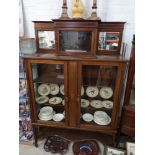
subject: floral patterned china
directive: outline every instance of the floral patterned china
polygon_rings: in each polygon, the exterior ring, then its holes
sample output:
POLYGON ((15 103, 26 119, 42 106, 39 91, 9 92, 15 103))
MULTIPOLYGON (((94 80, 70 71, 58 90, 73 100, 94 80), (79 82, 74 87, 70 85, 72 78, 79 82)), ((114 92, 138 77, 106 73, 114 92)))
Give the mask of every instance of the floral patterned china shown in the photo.
POLYGON ((38 89, 38 93, 43 96, 49 95, 50 93, 50 86, 47 84, 42 84, 40 85, 39 85, 38 89))
POLYGON ((92 98, 97 96, 99 92, 98 88, 94 86, 89 86, 88 88, 87 86, 86 93, 88 97, 92 97, 92 98))
POLYGON ((36 98, 36 102, 39 104, 43 104, 47 102, 48 102, 49 98, 46 96, 40 96, 36 98))
POLYGON ((104 107, 108 109, 112 109, 113 107, 113 102, 109 100, 106 100, 102 101, 104 107))
POLYGON ((50 86, 51 92, 49 92, 53 95, 57 95, 59 92, 59 86, 56 84, 50 84, 50 86))
POLYGON ((98 100, 92 100, 90 103, 90 105, 94 108, 102 108, 103 106, 103 105, 102 101, 98 100))
POLYGON ((53 97, 49 99, 49 104, 54 104, 52 105, 59 104, 62 102, 62 98, 60 97, 53 97))
POLYGON ((111 87, 102 87, 100 90, 100 96, 105 99, 108 99, 112 97, 113 93, 113 91, 111 87))

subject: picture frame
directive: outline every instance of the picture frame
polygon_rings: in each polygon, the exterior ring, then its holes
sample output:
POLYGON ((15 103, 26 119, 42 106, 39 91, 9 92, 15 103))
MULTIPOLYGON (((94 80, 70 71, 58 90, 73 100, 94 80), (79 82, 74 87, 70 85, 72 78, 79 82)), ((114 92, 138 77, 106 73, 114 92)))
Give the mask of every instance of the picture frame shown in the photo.
POLYGON ((126 151, 124 150, 119 149, 107 146, 106 148, 105 155, 126 155, 126 151))
POLYGON ((127 155, 135 155, 135 143, 129 142, 127 142, 126 145, 127 155))

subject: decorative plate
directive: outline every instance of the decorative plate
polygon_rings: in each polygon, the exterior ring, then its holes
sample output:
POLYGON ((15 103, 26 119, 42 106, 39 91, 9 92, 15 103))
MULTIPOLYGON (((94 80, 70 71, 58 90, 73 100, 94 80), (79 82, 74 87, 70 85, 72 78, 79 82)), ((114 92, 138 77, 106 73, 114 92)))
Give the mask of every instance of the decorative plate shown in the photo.
POLYGON ((82 85, 81 90, 81 96, 85 95, 84 94, 84 87, 82 85))
POLYGON ((82 115, 82 119, 87 122, 91 122, 93 119, 93 115, 89 113, 86 113, 82 115))
POLYGON ((102 120, 94 119, 94 122, 99 125, 109 125, 111 122, 111 118, 109 117, 108 116, 107 121, 102 120))
POLYGON ((102 87, 100 90, 100 96, 105 99, 110 99, 108 98, 112 97, 113 93, 113 91, 111 87, 102 87))
POLYGON ((52 154, 56 154, 56 153, 60 154, 64 154, 63 155, 67 153, 69 146, 70 141, 62 137, 56 135, 48 137, 44 145, 44 150, 47 152, 51 152, 52 154))
POLYGON ((106 101, 102 101, 104 107, 108 109, 112 109, 113 107, 113 102, 109 100, 104 100, 106 101))
POLYGON ((89 106, 89 101, 85 99, 81 99, 81 107, 85 108, 89 106))
POLYGON ((53 115, 53 120, 57 122, 59 122, 63 120, 64 119, 64 115, 60 113, 56 113, 58 114, 53 115))
POLYGON ((64 85, 63 83, 60 87, 60 92, 63 96, 64 94, 64 85))
POLYGON ((92 97, 92 98, 97 96, 99 92, 98 88, 93 86, 89 86, 88 88, 87 86, 86 92, 87 96, 92 97))
POLYGON ((48 84, 42 84, 40 85, 39 85, 38 89, 38 93, 43 96, 49 95, 50 93, 50 88, 48 84))
POLYGON ((56 84, 50 84, 50 86, 51 92, 49 92, 53 95, 57 95, 59 92, 59 86, 56 84))
POLYGON ((49 99, 49 104, 54 104, 52 105, 59 104, 62 102, 62 98, 60 97, 51 97, 53 98, 49 99))
POLYGON ((92 100, 90 103, 90 105, 94 108, 102 108, 103 106, 103 105, 102 101, 98 100, 92 100))
POLYGON ((48 102, 49 98, 46 96, 40 96, 36 98, 36 101, 38 104, 42 104, 48 102))

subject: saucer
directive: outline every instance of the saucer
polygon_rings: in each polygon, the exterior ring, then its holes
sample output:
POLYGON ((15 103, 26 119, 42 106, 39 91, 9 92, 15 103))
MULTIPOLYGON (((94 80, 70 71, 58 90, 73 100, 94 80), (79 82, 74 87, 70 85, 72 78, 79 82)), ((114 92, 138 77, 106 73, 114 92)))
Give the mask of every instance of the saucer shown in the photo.
POLYGON ((93 119, 93 115, 89 113, 86 113, 82 115, 82 119, 87 122, 91 122, 93 119))
POLYGON ((82 85, 81 90, 81 96, 85 95, 84 94, 84 87, 82 85))
POLYGON ((50 88, 48 84, 42 84, 40 85, 39 85, 38 89, 38 93, 43 96, 46 96, 50 94, 50 88))
POLYGON ((100 90, 100 96, 105 99, 110 99, 108 98, 112 97, 113 93, 113 91, 111 87, 102 87, 100 90))
POLYGON ((57 122, 59 122, 63 120, 64 119, 64 115, 60 113, 56 113, 58 114, 53 115, 53 120, 57 122))

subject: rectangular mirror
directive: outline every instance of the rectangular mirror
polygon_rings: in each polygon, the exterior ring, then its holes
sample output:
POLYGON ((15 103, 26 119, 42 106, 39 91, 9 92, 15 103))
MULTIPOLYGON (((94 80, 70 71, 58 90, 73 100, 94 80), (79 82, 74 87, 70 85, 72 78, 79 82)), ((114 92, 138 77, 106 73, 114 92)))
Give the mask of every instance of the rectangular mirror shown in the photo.
POLYGON ((120 40, 120 32, 99 32, 98 50, 112 50, 117 51, 119 46, 120 40))
POLYGON ((92 32, 86 31, 87 32, 77 31, 60 31, 60 36, 61 36, 60 40, 61 44, 61 48, 60 46, 61 51, 66 52, 86 52, 91 51, 91 46, 92 36, 92 32))
POLYGON ((53 31, 38 31, 39 44, 39 48, 42 49, 55 49, 55 32, 53 31))

